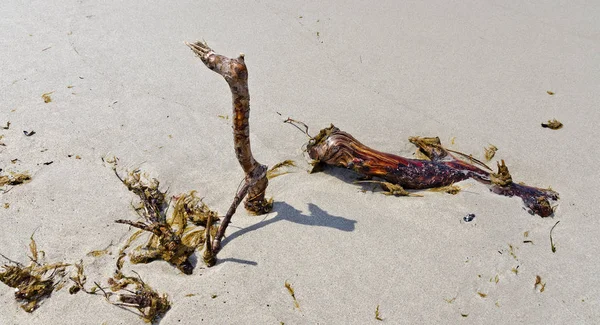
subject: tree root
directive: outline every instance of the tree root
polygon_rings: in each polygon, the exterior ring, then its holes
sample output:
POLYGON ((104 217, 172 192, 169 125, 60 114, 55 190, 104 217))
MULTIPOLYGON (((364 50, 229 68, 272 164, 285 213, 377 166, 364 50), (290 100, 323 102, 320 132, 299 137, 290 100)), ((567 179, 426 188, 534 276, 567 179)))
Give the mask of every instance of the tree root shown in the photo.
POLYGON ((233 99, 233 123, 234 145, 236 156, 245 174, 244 184, 238 192, 224 218, 214 239, 209 252, 205 252, 204 257, 205 261, 216 262, 215 258, 210 256, 211 253, 216 257, 221 248, 221 241, 234 213, 244 197, 247 197, 244 205, 246 209, 253 213, 262 214, 269 212, 272 208, 272 200, 265 199, 265 192, 268 185, 267 166, 258 163, 254 158, 251 151, 249 135, 249 118, 250 108, 249 104, 250 98, 248 88, 248 72, 244 60, 244 55, 240 54, 237 58, 230 58, 217 54, 205 43, 199 41, 194 43, 185 43, 202 61, 209 69, 221 75, 229 85, 233 99))
POLYGON ((492 192, 509 197, 514 196, 520 197, 531 213, 546 217, 551 216, 554 212, 554 208, 550 203, 559 199, 558 193, 549 189, 543 189, 514 183, 510 174, 504 162, 498 164, 498 172, 494 173, 481 168, 490 169, 485 164, 471 157, 468 161, 460 159, 442 146, 438 138, 425 138, 413 137, 409 140, 418 147, 419 153, 425 156, 425 160, 409 159, 375 150, 364 145, 349 134, 331 126, 322 130, 308 142, 307 149, 310 158, 315 160, 315 164, 323 164, 347 168, 367 177, 378 177, 390 183, 396 184, 405 189, 421 189, 443 187, 471 178, 489 186, 492 192))

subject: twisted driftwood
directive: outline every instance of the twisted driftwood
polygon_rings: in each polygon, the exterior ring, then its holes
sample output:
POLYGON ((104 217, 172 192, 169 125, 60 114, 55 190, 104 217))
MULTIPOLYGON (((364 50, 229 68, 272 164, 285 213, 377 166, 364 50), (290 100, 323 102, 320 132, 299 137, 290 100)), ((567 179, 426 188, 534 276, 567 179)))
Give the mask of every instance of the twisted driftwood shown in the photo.
POLYGON ((559 199, 558 193, 549 189, 543 189, 514 183, 504 162, 498 164, 498 172, 494 173, 477 167, 474 162, 489 169, 486 165, 471 158, 471 162, 462 160, 451 154, 449 150, 442 147, 439 138, 424 138, 414 137, 409 139, 428 160, 410 159, 375 150, 364 145, 349 134, 331 126, 320 131, 316 137, 312 138, 307 146, 308 155, 318 163, 347 168, 367 177, 377 177, 407 189, 422 189, 446 186, 471 178, 488 185, 493 192, 502 195, 511 197, 516 196, 520 197, 531 213, 546 217, 551 216, 555 209, 550 203, 559 199))
POLYGON ((268 185, 267 172, 267 166, 258 163, 254 158, 251 151, 249 135, 249 118, 250 108, 249 103, 250 99, 247 82, 248 78, 248 73, 243 54, 234 59, 217 54, 206 44, 202 42, 186 43, 209 69, 223 76, 231 90, 233 102, 233 123, 234 145, 237 158, 245 173, 244 183, 238 192, 220 225, 212 245, 209 244, 211 234, 207 233, 207 247, 204 254, 205 261, 209 266, 215 264, 215 258, 221 247, 221 241, 236 209, 246 195, 245 208, 253 213, 262 214, 271 210, 272 206, 271 200, 265 199, 265 191, 268 185))

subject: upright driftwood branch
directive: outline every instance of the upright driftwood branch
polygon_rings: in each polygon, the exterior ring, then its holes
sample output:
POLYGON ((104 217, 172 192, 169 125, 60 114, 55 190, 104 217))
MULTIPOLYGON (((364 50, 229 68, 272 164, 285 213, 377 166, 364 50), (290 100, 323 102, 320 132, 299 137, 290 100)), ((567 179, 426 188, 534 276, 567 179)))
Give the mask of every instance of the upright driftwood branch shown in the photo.
POLYGON ((318 163, 348 168, 364 176, 380 178, 408 189, 421 189, 447 186, 471 178, 488 185, 493 192, 505 196, 519 196, 531 212, 546 217, 553 214, 554 209, 550 202, 558 200, 558 193, 548 189, 543 189, 514 183, 504 162, 498 165, 498 172, 494 173, 477 167, 475 163, 487 167, 482 163, 473 159, 467 161, 459 159, 442 146, 438 138, 424 138, 414 137, 409 139, 428 160, 410 159, 372 149, 361 143, 349 134, 331 126, 320 131, 318 135, 311 139, 307 147, 308 155, 318 163))
MULTIPOLYGON (((265 191, 268 185, 267 172, 267 166, 258 163, 252 155, 249 136, 249 118, 250 108, 249 104, 250 98, 248 88, 248 72, 244 60, 244 55, 240 54, 237 58, 230 58, 217 54, 203 42, 197 42, 192 44, 186 43, 209 69, 221 75, 229 85, 232 94, 233 104, 233 123, 234 145, 236 156, 245 174, 244 184, 238 193, 221 223, 217 234, 214 239, 211 252, 215 255, 221 250, 221 240, 231 219, 242 199, 246 196, 245 208, 253 213, 262 214, 271 210, 272 202, 265 198, 265 191)), ((214 260, 205 255, 205 260, 214 260)))

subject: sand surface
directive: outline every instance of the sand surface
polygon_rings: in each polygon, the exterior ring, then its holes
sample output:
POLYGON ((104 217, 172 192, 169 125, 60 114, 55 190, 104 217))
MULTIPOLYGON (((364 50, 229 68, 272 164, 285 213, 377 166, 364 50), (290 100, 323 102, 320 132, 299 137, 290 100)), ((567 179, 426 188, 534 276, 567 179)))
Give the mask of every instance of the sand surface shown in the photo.
MULTIPOLYGON (((173 305, 160 324, 374 324, 377 305, 385 324, 442 323, 592 324, 600 321, 598 178, 600 106, 600 5, 591 1, 549 1, 542 3, 507 4, 502 1, 445 2, 349 1, 326 4, 302 1, 31 1, 4 0, 0 4, 0 124, 11 123, 8 130, 1 129, 0 164, 3 173, 29 171, 33 180, 0 195, 0 253, 26 263, 30 234, 51 261, 76 262, 83 258, 89 282, 104 281, 113 274, 117 251, 132 231, 113 220, 137 218, 130 205, 134 197, 100 159, 108 155, 119 156, 123 167, 139 167, 157 177, 172 195, 196 189, 210 207, 224 214, 243 175, 233 153, 231 118, 231 94, 222 78, 205 67, 182 42, 204 39, 215 51, 232 57, 244 51, 250 74, 252 147, 258 162, 272 165, 288 158, 299 162, 295 172, 272 180, 267 193, 276 200, 272 213, 253 217, 241 208, 234 218, 217 265, 208 269, 199 261, 193 275, 186 276, 165 262, 128 266, 158 291, 168 293, 173 305), (500 148, 494 159, 505 159, 515 181, 557 190, 561 196, 555 217, 543 219, 526 213, 519 199, 491 195, 486 187, 471 181, 460 183, 464 190, 456 196, 425 191, 423 198, 393 198, 377 192, 361 192, 352 172, 334 169, 311 175, 301 148, 307 137, 282 121, 289 116, 308 123, 313 134, 332 123, 373 148, 410 157, 414 151, 408 136, 438 136, 452 148, 483 158, 483 147, 492 144, 500 148), (539 124, 553 118, 564 122, 563 130, 542 129, 539 124), (284 281, 292 285, 301 308, 295 308, 284 281), (560 220, 553 233, 557 252, 550 251, 549 229, 560 220), (85 254, 108 247, 111 254, 96 258, 85 254), (546 283, 544 292, 534 289, 536 274, 546 283), (477 215, 471 223, 461 221, 468 212, 477 215), (53 101, 45 104, 40 95, 50 92, 53 101), (36 131, 28 138, 22 131, 36 131)), ((0 324, 142 324, 136 315, 106 303, 101 297, 57 291, 32 314, 25 313, 14 300, 13 289, 0 283, 0 324)))

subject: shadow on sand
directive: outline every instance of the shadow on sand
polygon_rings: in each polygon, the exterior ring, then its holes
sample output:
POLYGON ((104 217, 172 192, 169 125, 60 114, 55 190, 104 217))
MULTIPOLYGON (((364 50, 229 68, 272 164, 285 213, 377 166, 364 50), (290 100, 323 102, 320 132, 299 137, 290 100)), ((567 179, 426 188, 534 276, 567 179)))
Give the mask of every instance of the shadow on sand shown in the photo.
POLYGON ((263 220, 253 225, 237 231, 224 239, 222 244, 225 245, 234 239, 247 233, 267 226, 273 223, 281 221, 287 221, 303 225, 312 226, 328 227, 348 232, 354 231, 356 221, 348 219, 343 217, 331 215, 316 205, 311 203, 308 204, 309 214, 304 214, 290 205, 284 202, 275 202, 273 212, 278 213, 275 217, 263 220))

